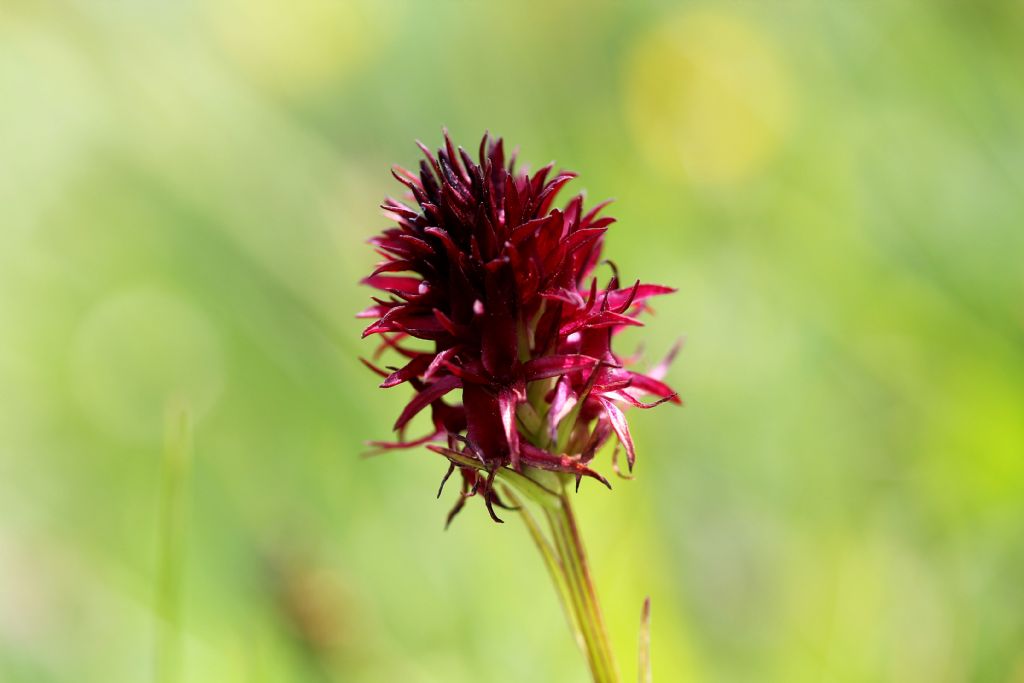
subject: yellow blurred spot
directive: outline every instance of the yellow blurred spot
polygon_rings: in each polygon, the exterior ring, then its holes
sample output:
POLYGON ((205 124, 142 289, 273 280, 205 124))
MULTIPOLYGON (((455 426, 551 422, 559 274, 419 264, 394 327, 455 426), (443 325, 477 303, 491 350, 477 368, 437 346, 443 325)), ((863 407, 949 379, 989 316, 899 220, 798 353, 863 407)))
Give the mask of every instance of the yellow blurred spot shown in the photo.
POLYGON ((212 30, 229 57, 236 63, 259 85, 286 95, 295 95, 327 87, 359 66, 371 45, 371 26, 355 3, 314 0, 283 2, 276 0, 216 0, 204 5, 212 30))
POLYGON ((678 179, 706 184, 726 184, 740 181, 759 168, 779 146, 788 124, 790 105, 789 89, 777 50, 768 37, 740 17, 721 11, 708 9, 688 12, 642 36, 626 62, 626 110, 635 139, 654 166, 678 179))

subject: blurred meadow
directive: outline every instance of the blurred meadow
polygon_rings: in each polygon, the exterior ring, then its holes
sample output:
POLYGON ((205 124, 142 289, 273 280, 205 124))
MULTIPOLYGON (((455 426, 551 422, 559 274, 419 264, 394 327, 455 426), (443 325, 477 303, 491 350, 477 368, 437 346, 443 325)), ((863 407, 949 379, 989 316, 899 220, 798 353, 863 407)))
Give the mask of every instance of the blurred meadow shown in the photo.
POLYGON ((356 284, 377 259, 365 240, 388 223, 376 206, 400 189, 388 169, 417 163, 416 138, 436 148, 444 124, 470 150, 486 129, 503 136, 535 168, 551 160, 577 171, 591 203, 615 196, 607 252, 625 276, 680 288, 620 350, 642 345, 653 362, 682 334, 688 341, 669 377, 687 404, 630 415, 640 455, 635 480, 581 489, 580 512, 621 668, 632 681, 640 605, 651 594, 656 682, 1024 682, 1024 7, 1020 2, 471 2, 361 2, 1 0, 0 5, 0 682, 582 682, 587 679, 535 550, 517 519, 495 526, 474 503, 444 532, 455 489, 434 499, 445 463, 423 449, 363 460, 364 440, 386 438, 408 389, 382 390, 357 357, 373 352, 354 317, 371 293, 356 284))

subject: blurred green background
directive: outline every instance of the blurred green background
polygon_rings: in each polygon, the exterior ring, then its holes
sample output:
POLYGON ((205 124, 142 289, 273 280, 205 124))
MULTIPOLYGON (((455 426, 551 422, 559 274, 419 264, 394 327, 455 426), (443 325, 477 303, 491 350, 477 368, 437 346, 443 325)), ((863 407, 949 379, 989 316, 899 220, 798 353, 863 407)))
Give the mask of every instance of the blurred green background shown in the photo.
POLYGON ((355 284, 376 259, 364 240, 388 223, 375 207, 398 189, 388 167, 415 164, 414 138, 437 147, 442 124, 469 149, 486 128, 507 138, 535 168, 552 159, 579 172, 592 201, 616 196, 607 250, 625 276, 678 286, 646 329, 623 340, 626 354, 642 339, 652 360, 684 333, 688 342, 669 378, 688 403, 630 416, 640 455, 636 480, 582 489, 580 511, 622 669, 632 672, 641 601, 652 595, 656 681, 764 681, 1023 682, 1024 654, 1024 5, 1018 2, 542 2, 270 2, 266 0, 67 2, 2 0, 0 24, 0 682, 152 681, 161 612, 174 602, 166 571, 181 561, 181 681, 582 682, 586 676, 534 550, 517 519, 498 527, 475 504, 443 532, 454 489, 434 500, 444 462, 423 450, 361 460, 362 441, 386 437, 407 390, 380 391, 356 356, 371 353, 353 316, 370 294, 355 284), (185 405, 195 421, 194 450, 172 495, 164 453, 177 453, 173 407, 185 405), (159 559, 179 522, 184 550, 159 559))

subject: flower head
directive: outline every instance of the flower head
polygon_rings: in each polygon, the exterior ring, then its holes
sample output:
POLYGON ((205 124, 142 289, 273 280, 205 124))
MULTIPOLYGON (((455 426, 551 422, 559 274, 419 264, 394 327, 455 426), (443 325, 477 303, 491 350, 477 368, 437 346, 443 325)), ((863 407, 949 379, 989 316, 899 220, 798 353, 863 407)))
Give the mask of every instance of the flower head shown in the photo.
POLYGON ((556 196, 575 175, 570 172, 553 173, 550 163, 533 174, 515 168, 515 155, 506 159, 502 140, 483 136, 476 161, 461 147, 455 149, 446 132, 444 146, 435 154, 418 142, 424 156, 417 175, 397 166, 392 175, 409 190, 409 204, 389 198, 381 206, 396 224, 371 240, 383 260, 363 282, 383 292, 360 316, 374 320, 362 334, 382 337, 377 356, 388 349, 403 358, 404 365, 386 370, 364 361, 384 378, 383 388, 409 383, 416 391, 394 424, 399 440, 373 443, 383 450, 424 444, 451 460, 445 481, 457 467, 463 475, 463 490, 453 515, 470 495, 481 494, 494 518, 493 504, 502 504, 492 484, 500 468, 529 473, 532 468, 568 474, 608 482, 588 465, 600 447, 613 438, 623 447, 631 471, 636 455, 622 406, 651 407, 665 401, 679 402, 675 392, 660 380, 672 356, 647 374, 632 371, 612 349, 613 336, 623 327, 643 325, 637 319, 651 297, 675 291, 665 286, 636 283, 623 287, 615 270, 603 288, 596 277, 605 232, 614 219, 600 215, 607 202, 585 211, 582 194, 556 208, 556 196), (406 440, 405 429, 412 418, 429 407, 434 428, 422 438, 406 440))

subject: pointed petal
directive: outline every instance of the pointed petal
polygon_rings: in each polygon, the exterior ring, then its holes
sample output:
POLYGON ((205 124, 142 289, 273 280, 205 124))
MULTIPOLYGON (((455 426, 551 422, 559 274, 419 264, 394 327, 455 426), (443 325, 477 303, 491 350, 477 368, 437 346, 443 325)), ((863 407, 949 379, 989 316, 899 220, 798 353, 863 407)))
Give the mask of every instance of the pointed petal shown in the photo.
POLYGON ((600 361, 595 358, 583 355, 574 354, 572 355, 556 355, 546 356, 528 361, 523 366, 523 375, 526 381, 533 381, 546 378, 560 376, 575 372, 592 370, 600 361))
POLYGON ((612 427, 627 453, 627 460, 630 471, 632 470, 636 457, 633 441, 629 429, 628 424, 623 413, 612 401, 602 397, 597 397, 603 407, 612 427))
POLYGON ((451 360, 451 358, 459 352, 460 346, 455 346, 436 354, 423 374, 423 380, 429 380, 443 367, 451 360))
POLYGON ((413 277, 392 277, 377 275, 362 279, 359 283, 386 291, 398 291, 409 294, 415 294, 419 292, 420 285, 423 281, 421 279, 413 277))
POLYGON ((392 429, 398 430, 405 426, 413 417, 429 404, 445 395, 452 390, 461 386, 461 380, 454 376, 446 376, 428 385, 421 391, 417 393, 404 409, 392 429))
POLYGON ((668 369, 681 349, 685 342, 685 337, 677 340, 673 345, 665 358, 647 373, 647 376, 656 380, 660 380, 664 378, 668 369))
POLYGON ((517 400, 516 392, 508 388, 502 388, 498 394, 498 404, 501 415, 501 419, 509 449, 509 455, 512 469, 519 471, 519 458, 520 452, 519 435, 515 415, 517 400))
POLYGON ((534 467, 554 471, 558 471, 590 477, 600 482, 610 489, 610 484, 605 478, 576 459, 565 455, 555 455, 523 441, 521 457, 524 462, 534 467))
POLYGON ((630 305, 634 305, 654 296, 666 295, 678 291, 674 288, 660 285, 648 284, 638 284, 633 287, 614 290, 608 293, 608 304, 611 309, 623 312, 628 299, 630 305))
POLYGON ((364 358, 360 357, 359 360, 368 368, 376 374, 380 375, 382 377, 387 378, 390 374, 364 358))
POLYGON ((423 354, 413 359, 402 368, 390 374, 380 386, 382 388, 389 388, 408 381, 418 376, 429 366, 431 358, 430 354, 423 354))
POLYGON ((602 395, 614 400, 619 400, 641 409, 649 409, 670 401, 676 404, 681 404, 681 402, 675 393, 652 402, 648 403, 642 401, 625 389, 613 391, 601 391, 602 395))
POLYGON ((369 455, 375 455, 386 451, 395 450, 407 449, 420 446, 426 444, 435 439, 439 436, 439 432, 435 431, 423 437, 410 441, 399 441, 395 442, 379 441, 370 441, 366 444, 374 449, 367 454, 369 455))
POLYGON ((631 381, 631 386, 645 393, 655 395, 662 399, 670 400, 674 403, 678 404, 681 402, 678 397, 677 392, 659 380, 643 374, 630 371, 626 371, 631 381))
POLYGON ((412 270, 413 264, 412 262, 404 260, 397 260, 395 261, 387 261, 377 266, 370 276, 371 278, 386 272, 399 272, 412 270))

